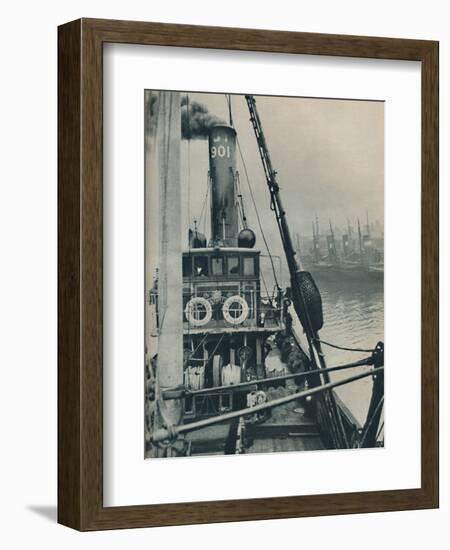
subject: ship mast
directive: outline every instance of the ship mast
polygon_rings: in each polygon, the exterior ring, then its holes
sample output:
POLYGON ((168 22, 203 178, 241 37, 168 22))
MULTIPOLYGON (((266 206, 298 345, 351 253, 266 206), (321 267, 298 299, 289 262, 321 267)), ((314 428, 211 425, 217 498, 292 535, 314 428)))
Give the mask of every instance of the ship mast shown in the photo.
MULTIPOLYGON (((316 285, 310 273, 302 270, 297 262, 296 255, 280 193, 280 189, 277 180, 277 174, 273 167, 256 105, 255 96, 245 95, 246 100, 250 114, 250 119, 253 127, 271 198, 271 208, 275 214, 290 274, 294 309, 304 329, 308 342, 311 359, 316 366, 319 362, 321 369, 326 369, 326 363, 318 334, 323 325, 322 301, 316 285)), ((326 396, 330 420, 335 439, 336 448, 347 448, 348 444, 346 436, 333 394, 329 392, 326 396)), ((329 376, 326 371, 322 376, 326 383, 330 382, 329 376)))
POLYGON ((362 264, 364 263, 363 250, 362 241, 362 237, 360 223, 359 216, 358 218, 358 233, 359 245, 360 259, 360 263, 362 264))
POLYGON ((286 258, 291 276, 297 272, 299 268, 296 255, 286 217, 286 213, 283 206, 276 177, 276 172, 273 167, 260 120, 256 108, 256 103, 253 96, 246 95, 245 97, 248 105, 254 130, 259 148, 261 159, 272 199, 271 208, 274 210, 279 227, 286 258))
POLYGON ((330 236, 331 250, 332 254, 330 254, 330 258, 332 262, 337 264, 338 263, 338 259, 336 245, 334 233, 332 225, 331 220, 329 220, 330 236))
MULTIPOLYGON (((181 116, 179 92, 160 92, 159 99, 158 132, 159 174, 159 270, 158 291, 159 333, 157 367, 157 380, 161 393, 170 389, 180 388, 183 384, 183 353, 182 292, 172 290, 182 288, 181 201, 180 157, 181 145, 181 116)), ((169 426, 183 424, 184 407, 182 398, 165 401, 160 399, 157 423, 169 426)))

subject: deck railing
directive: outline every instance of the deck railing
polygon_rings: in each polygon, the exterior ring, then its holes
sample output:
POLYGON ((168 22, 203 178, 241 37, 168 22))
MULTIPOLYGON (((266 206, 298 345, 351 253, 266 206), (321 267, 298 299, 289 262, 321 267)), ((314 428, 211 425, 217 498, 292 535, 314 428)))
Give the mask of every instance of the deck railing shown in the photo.
POLYGON ((179 435, 200 429, 209 426, 267 410, 286 404, 297 399, 304 398, 332 390, 337 387, 371 376, 375 376, 385 371, 383 366, 377 367, 368 371, 351 376, 342 380, 325 384, 309 389, 301 391, 264 403, 251 407, 234 411, 186 424, 175 426, 169 426, 157 429, 151 436, 152 443, 159 443, 166 440, 175 440, 179 435))

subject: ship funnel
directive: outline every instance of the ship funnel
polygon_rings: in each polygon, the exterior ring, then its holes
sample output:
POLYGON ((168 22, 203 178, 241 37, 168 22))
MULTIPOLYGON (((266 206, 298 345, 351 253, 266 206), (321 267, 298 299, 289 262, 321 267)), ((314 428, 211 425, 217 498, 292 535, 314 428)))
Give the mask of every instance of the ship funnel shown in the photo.
POLYGON ((209 156, 211 191, 211 239, 214 245, 234 247, 238 245, 238 235, 239 231, 235 189, 236 167, 236 132, 231 126, 223 125, 216 125, 210 130, 209 139, 209 156))

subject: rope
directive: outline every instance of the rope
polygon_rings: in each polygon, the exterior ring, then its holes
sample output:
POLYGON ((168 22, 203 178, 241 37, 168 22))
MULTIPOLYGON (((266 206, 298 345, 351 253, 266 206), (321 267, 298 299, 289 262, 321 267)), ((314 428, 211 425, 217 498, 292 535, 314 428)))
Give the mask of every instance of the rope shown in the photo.
POLYGON ((195 354, 207 338, 208 337, 208 333, 205 334, 205 335, 197 346, 192 352, 192 356, 196 355, 195 354))
POLYGON ((209 358, 206 364, 205 365, 205 369, 207 365, 209 365, 210 362, 222 341, 225 335, 225 333, 221 335, 221 337, 218 342, 212 353, 211 353, 209 358))
POLYGON ((241 207, 239 203, 239 201, 237 201, 236 204, 238 215, 239 220, 240 224, 240 227, 245 227, 244 225, 244 221, 243 216, 241 211, 241 207))
POLYGON ((226 99, 227 101, 229 113, 229 122, 230 126, 234 127, 232 115, 231 98, 231 94, 225 94, 226 99))
POLYGON ((373 352, 375 348, 369 349, 344 347, 339 345, 333 344, 318 338, 314 338, 315 341, 333 348, 345 351, 355 352, 368 353, 373 353, 373 352))
POLYGON ((242 222, 242 227, 247 230, 247 219, 245 213, 243 198, 240 182, 240 176, 238 171, 236 171, 236 176, 235 180, 236 184, 236 191, 238 202, 237 200, 238 209, 240 209, 240 211, 242 222))
MULTIPOLYGON (((209 193, 209 174, 207 178, 206 192, 201 211, 199 219, 198 226, 201 227, 201 225, 206 206, 209 193)), ((206 235, 206 216, 205 218, 205 222, 204 231, 206 235)))
POLYGON ((381 406, 383 405, 384 401, 384 394, 380 399, 368 423, 366 428, 365 429, 364 434, 360 443, 361 448, 366 440, 367 434, 381 406))
POLYGON ((259 228, 261 233, 266 250, 270 260, 274 277, 275 282, 278 290, 282 289, 281 288, 278 281, 273 260, 265 235, 264 231, 262 227, 262 223, 260 218, 253 192, 250 182, 246 165, 242 152, 240 144, 238 137, 236 140, 238 147, 239 154, 242 162, 247 183, 250 193, 251 198, 255 211, 259 228))
MULTIPOLYGON (((256 108, 256 103, 253 96, 245 96, 249 109, 252 123, 259 149, 259 151, 271 197, 271 210, 275 212, 275 216, 283 246, 287 256, 288 265, 292 280, 294 280, 295 272, 297 270, 294 255, 292 255, 292 262, 289 258, 289 252, 287 249, 284 231, 282 225, 282 218, 286 213, 281 211, 279 202, 276 198, 279 188, 276 178, 276 173, 273 169, 264 136, 261 123, 256 108)), ((310 347, 310 351, 312 351, 312 345, 309 339, 317 335, 313 328, 302 287, 298 285, 300 295, 307 322, 309 326, 309 333, 305 329, 310 347)), ((237 140, 239 151, 244 165, 244 169, 249 183, 247 171, 240 147, 239 141, 237 140)), ((323 356, 321 353, 319 342, 314 342, 318 354, 323 362, 323 356)), ((274 269, 271 255, 268 249, 268 253, 272 263, 272 268, 274 269)), ((255 204, 255 209, 259 220, 258 213, 255 204)), ((251 193, 254 204, 253 192, 251 193)), ((250 191, 251 187, 249 184, 250 191)), ((292 250, 291 252, 296 253, 292 250)))
POLYGON ((265 279, 262 271, 260 271, 261 278, 263 285, 264 288, 267 296, 271 305, 272 305, 272 297, 269 293, 268 287, 267 287, 265 279))
POLYGON ((378 432, 376 436, 376 440, 377 442, 383 430, 384 426, 384 421, 383 421, 380 426, 378 432))

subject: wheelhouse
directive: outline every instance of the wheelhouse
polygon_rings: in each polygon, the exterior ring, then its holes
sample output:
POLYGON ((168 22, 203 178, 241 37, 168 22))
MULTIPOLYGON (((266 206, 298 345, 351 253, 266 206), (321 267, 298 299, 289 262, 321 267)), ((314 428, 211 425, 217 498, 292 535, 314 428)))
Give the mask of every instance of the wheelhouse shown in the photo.
POLYGON ((260 321, 260 277, 259 252, 253 249, 233 248, 205 248, 201 249, 193 249, 183 253, 183 318, 185 330, 212 328, 231 328, 235 330, 257 326, 260 321))

